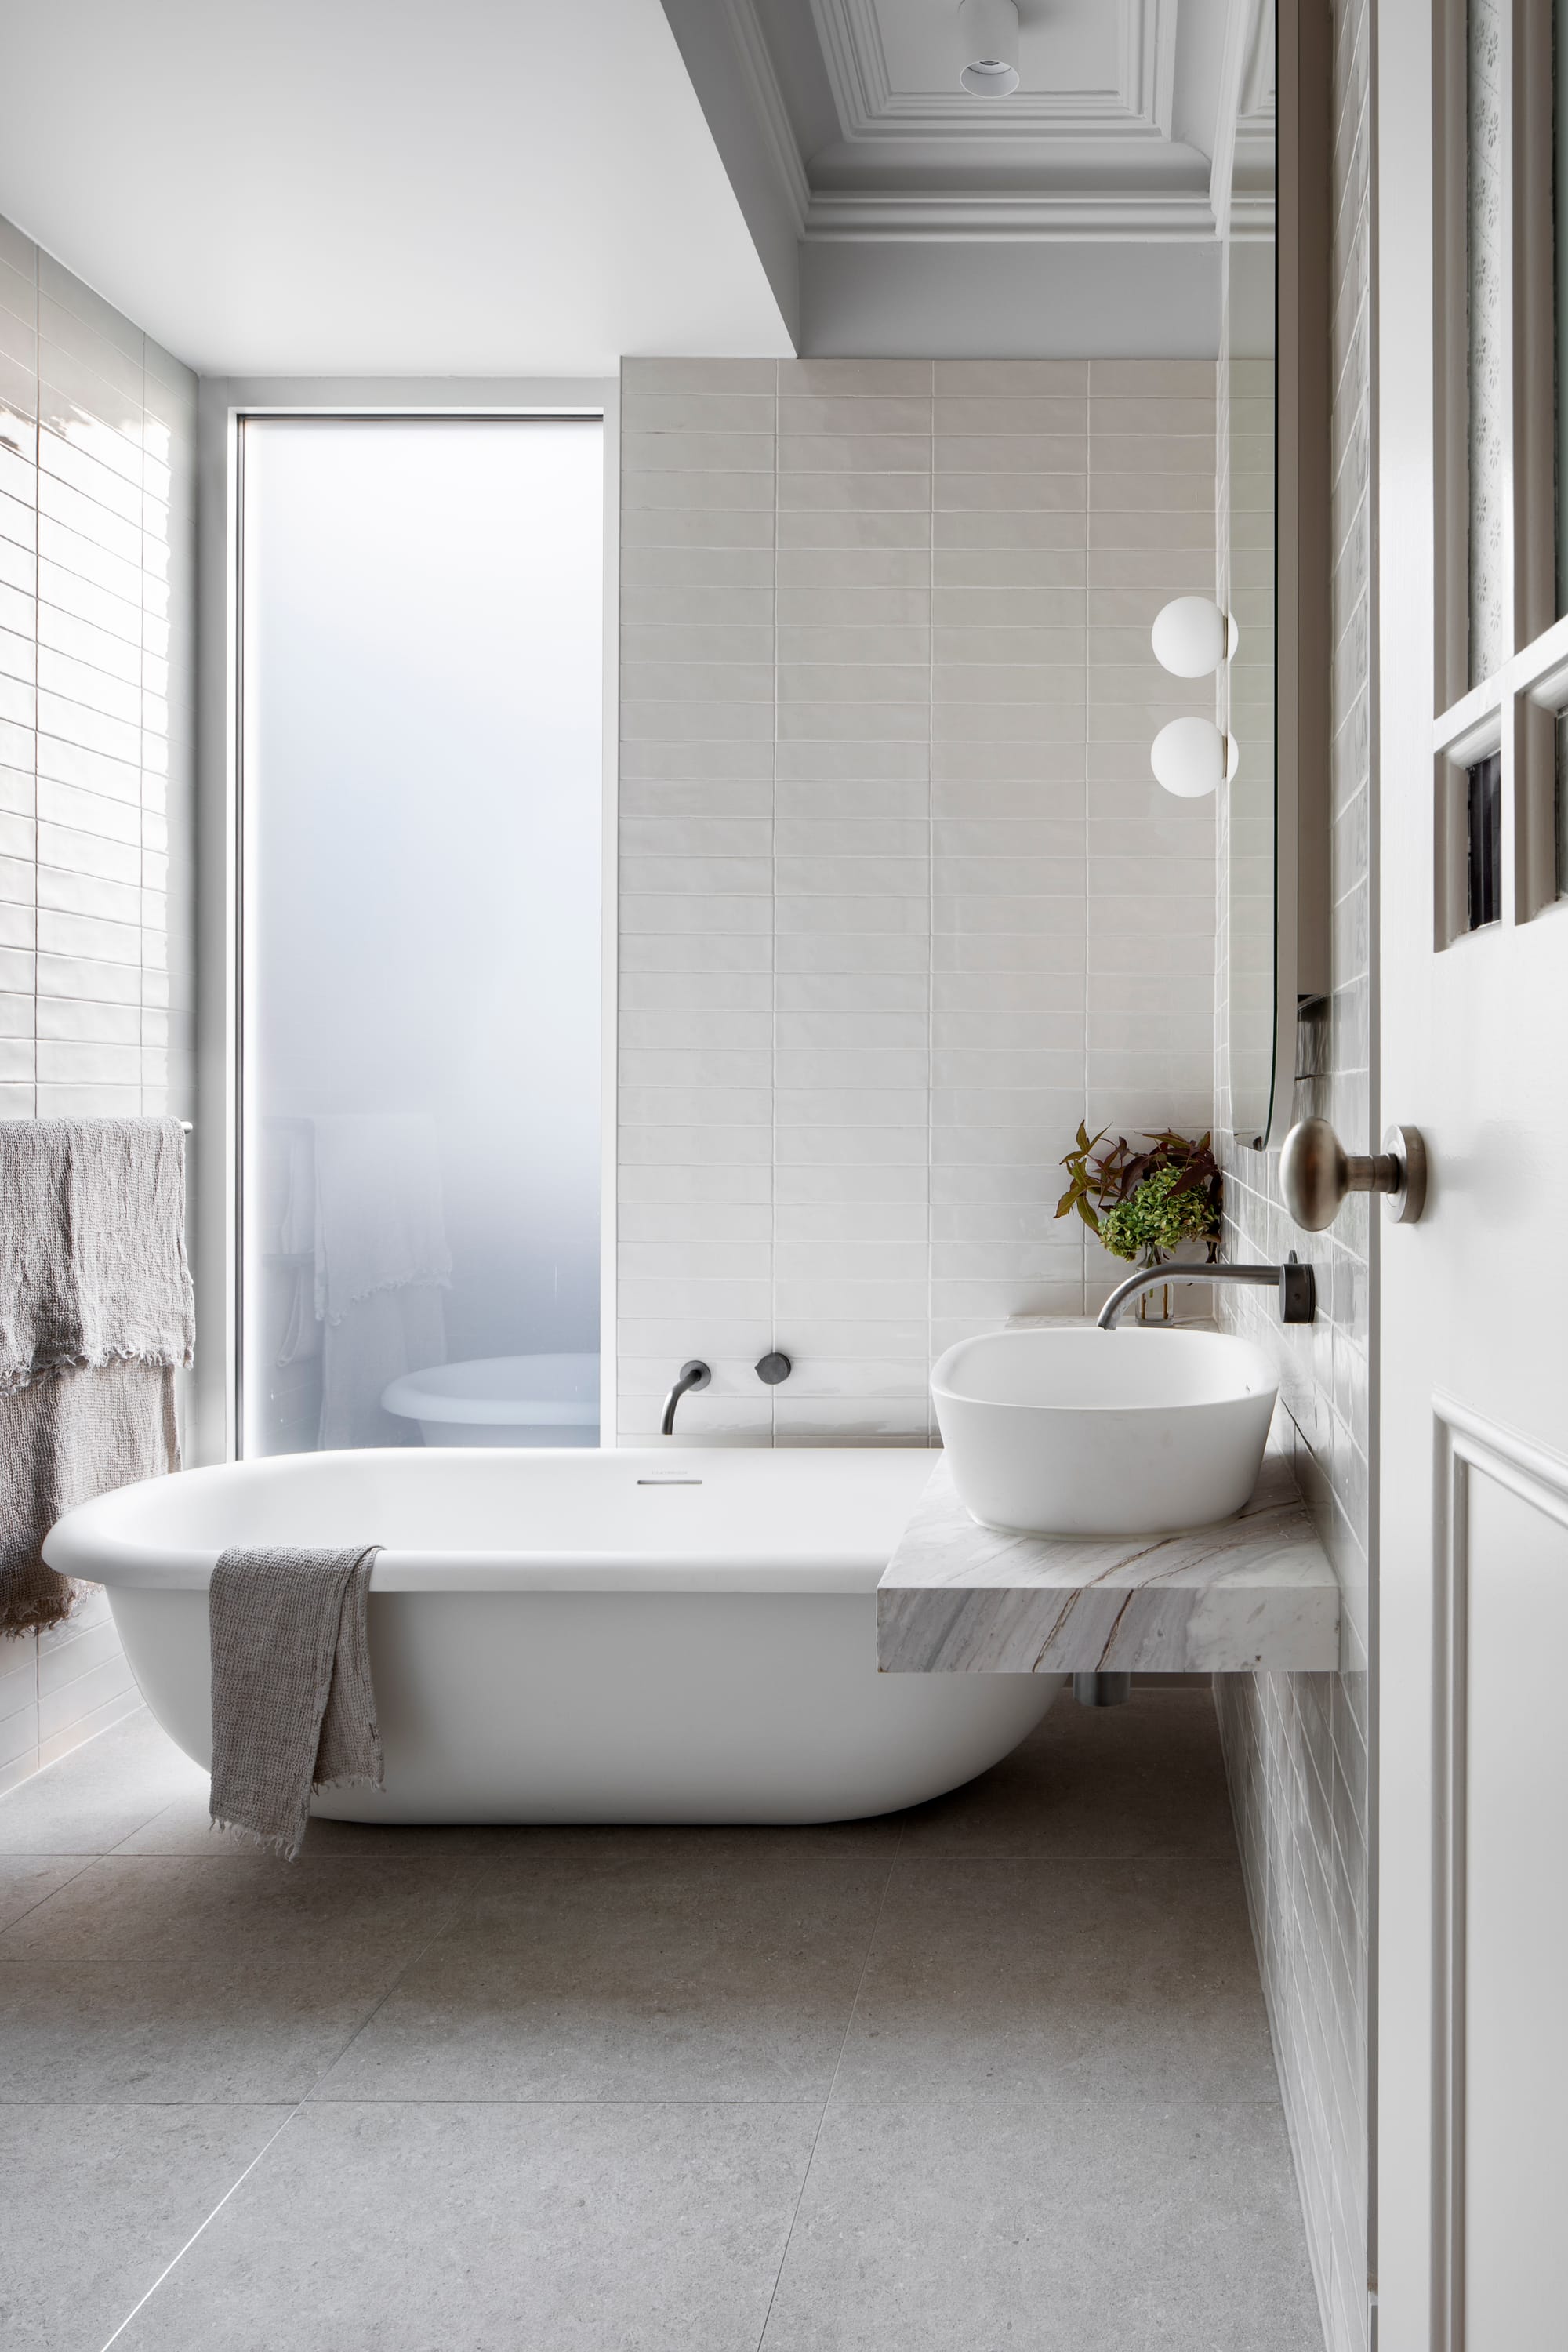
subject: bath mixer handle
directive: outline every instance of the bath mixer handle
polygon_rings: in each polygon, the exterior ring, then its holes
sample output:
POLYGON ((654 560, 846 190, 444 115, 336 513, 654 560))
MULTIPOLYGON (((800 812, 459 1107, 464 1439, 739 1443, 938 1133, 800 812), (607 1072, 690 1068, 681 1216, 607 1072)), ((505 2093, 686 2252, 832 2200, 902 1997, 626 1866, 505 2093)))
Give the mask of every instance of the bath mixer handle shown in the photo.
POLYGON ((764 1355, 753 1367, 757 1376, 765 1385, 777 1386, 788 1378, 793 1369, 792 1360, 787 1355, 776 1350, 764 1355))
POLYGON ((665 1402, 660 1433, 667 1437, 673 1433, 676 1411, 681 1397, 689 1391, 704 1390, 711 1381, 710 1368, 700 1360, 690 1360, 683 1366, 665 1402))

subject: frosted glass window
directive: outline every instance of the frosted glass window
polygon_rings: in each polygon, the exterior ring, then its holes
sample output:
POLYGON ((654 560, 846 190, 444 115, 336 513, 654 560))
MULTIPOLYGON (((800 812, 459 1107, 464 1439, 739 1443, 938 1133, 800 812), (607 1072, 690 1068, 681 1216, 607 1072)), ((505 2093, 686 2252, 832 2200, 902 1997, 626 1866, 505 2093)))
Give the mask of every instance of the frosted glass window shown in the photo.
POLYGON ((248 1454, 441 1441, 438 1424, 383 1402, 398 1379, 437 1370, 487 1411, 526 1358, 542 1403, 567 1408, 568 1443, 595 1442, 599 1318, 601 1024, 602 425, 595 420, 263 420, 242 425, 242 1030, 241 1372, 243 1444, 248 1454))

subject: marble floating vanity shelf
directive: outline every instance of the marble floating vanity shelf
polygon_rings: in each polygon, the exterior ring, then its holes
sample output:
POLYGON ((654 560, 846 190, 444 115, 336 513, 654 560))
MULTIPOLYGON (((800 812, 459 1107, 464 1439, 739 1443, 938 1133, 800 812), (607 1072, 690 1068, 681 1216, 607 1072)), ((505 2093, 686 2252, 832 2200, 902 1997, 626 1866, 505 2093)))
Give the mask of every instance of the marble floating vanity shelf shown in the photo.
POLYGON ((957 1497, 947 1461, 940 1460, 882 1577, 878 1594, 879 1670, 892 1673, 979 1672, 992 1673, 1326 1671, 1339 1664, 1340 1590, 1284 1456, 1270 1447, 1251 1500, 1237 1517, 1170 1536, 1100 1538, 1047 1538, 997 1533, 976 1525, 957 1497))

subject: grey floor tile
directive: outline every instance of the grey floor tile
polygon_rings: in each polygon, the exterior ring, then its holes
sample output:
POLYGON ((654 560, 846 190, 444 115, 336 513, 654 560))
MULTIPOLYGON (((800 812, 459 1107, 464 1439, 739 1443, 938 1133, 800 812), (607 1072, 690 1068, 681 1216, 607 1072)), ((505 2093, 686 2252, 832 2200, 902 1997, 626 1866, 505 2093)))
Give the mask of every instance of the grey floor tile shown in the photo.
POLYGON ((888 1878, 887 1863, 823 1860, 810 1853, 710 1866, 564 1860, 524 1866, 479 1885, 452 1922, 416 1961, 319 2090, 321 2099, 823 2100, 826 2096, 888 1878))
POLYGON ((1103 2084, 1189 2098, 1196 2110, 1237 2098, 1276 2100, 1276 2080, 1238 1867, 1233 1861, 1174 1863, 896 1863, 835 2085, 837 2098, 867 2100, 998 2099, 1082 2094, 1103 2084))
POLYGON ((0 1854, 104 1854, 175 1801, 206 1788, 206 1776, 172 1743, 146 1710, 141 1710, 0 1797, 0 1854))
POLYGON ((230 1960, 187 1963, 0 1963, 0 2100, 198 2104, 296 2101, 310 2092, 373 2013, 395 1978, 400 1962, 248 1961, 237 1951, 230 1960))
POLYGON ((1245 2106, 1231 2114, 1195 2116, 1184 2102, 1120 2098, 1052 2105, 828 2107, 761 2352, 994 2352, 1012 2345, 1037 2352, 1321 2352, 1321 2337, 1282 2121, 1277 2107, 1245 2106))
POLYGON ((0 2317, 7 2352, 96 2352, 300 2098, 309 2101, 120 2339, 115 2352, 755 2352, 803 2179, 805 2190, 766 2332, 765 2352, 986 2352, 1009 2342, 1103 2352, 1315 2352, 1319 2338, 1207 1688, 1142 1688, 1126 1708, 1090 1713, 1063 1701, 1017 1753, 969 1787, 905 1816, 810 1830, 426 1829, 318 1822, 292 1867, 209 1832, 205 1780, 142 1715, 0 1801, 0 2149, 43 2218, 10 2199, 0 2317), (834 2093, 807 2177, 823 2095, 834 2093))
POLYGON ((289 2107, 203 2108, 36 2105, 0 2106, 0 2171, 5 2181, 5 2224, 0 2231, 0 2336, 8 2352, 97 2352, 287 2117, 289 2107))
POLYGON ((0 1930, 18 1920, 86 1866, 88 1856, 0 1856, 0 1930))
POLYGON ((428 1864, 402 1860, 289 1864, 257 1853, 234 1860, 100 1857, 0 1935, 0 1967, 8 1962, 145 1964, 321 1959, 337 1962, 406 1958, 451 1915, 461 1887, 456 1866, 437 1858, 428 1864))
POLYGON ((309 2107, 297 2116, 129 2327, 115 2352, 754 2352, 816 2128, 816 2108, 426 2105, 309 2107))
POLYGON ((1211 1690, 1205 1681, 1190 1690, 1136 1687, 1125 1706, 1085 1709, 1064 1694, 1034 1734, 991 1771, 951 1794, 904 1814, 903 1854, 1087 1859, 1234 1854, 1235 1837, 1211 1690))

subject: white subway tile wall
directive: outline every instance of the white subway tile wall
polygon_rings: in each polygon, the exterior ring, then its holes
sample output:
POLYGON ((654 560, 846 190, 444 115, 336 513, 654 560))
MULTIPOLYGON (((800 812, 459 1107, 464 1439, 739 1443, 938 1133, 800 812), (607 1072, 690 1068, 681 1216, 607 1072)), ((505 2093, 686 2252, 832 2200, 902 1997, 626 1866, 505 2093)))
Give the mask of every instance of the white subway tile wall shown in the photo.
MULTIPOLYGON (((0 218, 0 1117, 186 1113, 192 1087, 191 865, 195 429, 195 377, 52 258, 0 218)), ((0 1788, 56 1759, 140 1703, 101 1592, 90 1592, 69 1621, 41 1637, 0 1638, 0 1788)))
MULTIPOLYGON (((1252 1305, 1233 1311, 1235 1322, 1277 1355, 1300 1476, 1341 1580, 1345 1607, 1340 1674, 1218 1678, 1221 1723, 1254 1925, 1330 2352, 1364 2352, 1371 2340, 1369 2248, 1369 1559, 1370 1555, 1369 1264, 1373 1237, 1364 1198, 1351 1201, 1330 1233, 1303 1235, 1279 1206, 1277 1157, 1231 1151, 1226 1161, 1227 1255, 1277 1258, 1294 1246, 1319 1269, 1319 1322, 1290 1334, 1252 1305)), ((1295 1115, 1326 1115, 1351 1150, 1373 1150, 1370 999, 1370 250, 1369 13, 1367 0, 1334 0, 1333 497, 1332 988, 1323 1018, 1303 1025, 1295 1115)), ((1218 1026, 1226 1022, 1222 968, 1218 1026)))
POLYGON ((709 1360, 714 1382, 679 1408, 687 1436, 762 1444, 929 1441, 929 1364, 952 1339, 1024 1310, 1082 1314, 1123 1270, 1054 1210, 1079 1119, 1131 1133, 1170 1123, 1206 1129, 1212 1118, 1215 864, 1213 803, 1175 803, 1152 782, 1148 746, 1163 721, 1210 698, 1153 664, 1148 629, 1162 602, 1215 580, 1215 369, 1203 362, 632 361, 623 368, 619 1432, 630 1443, 654 1433, 664 1391, 687 1357, 709 1360), (768 1391, 752 1368, 774 1345, 795 1359, 788 1384, 768 1391))

